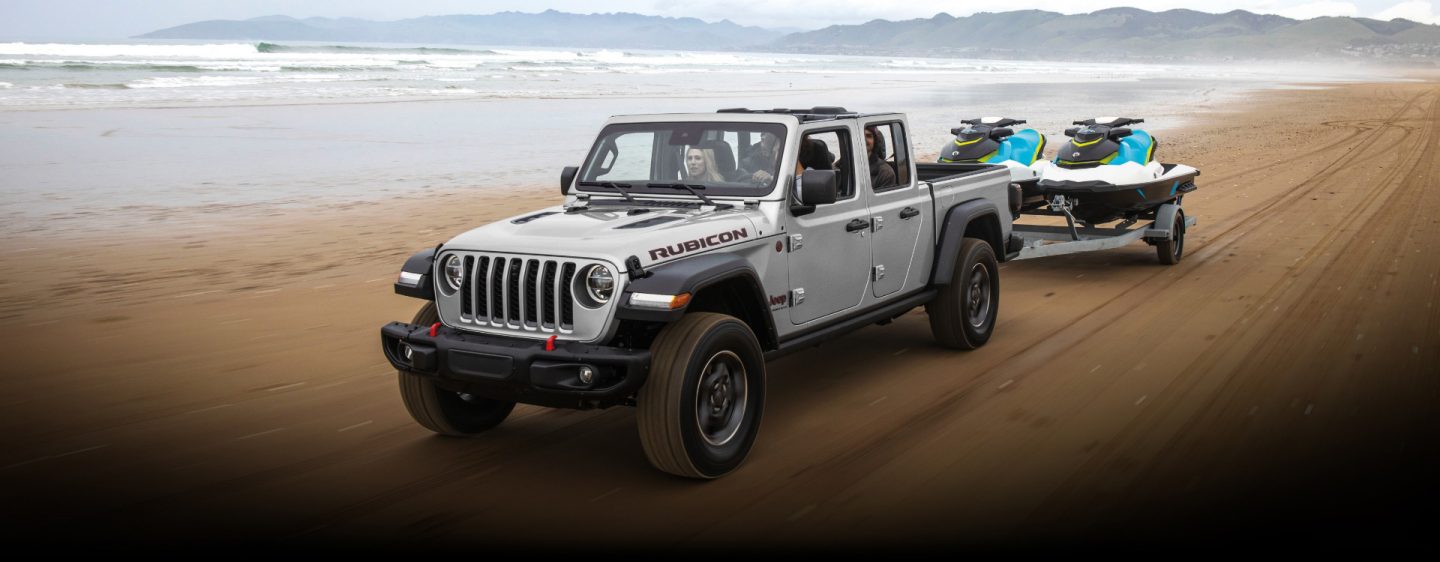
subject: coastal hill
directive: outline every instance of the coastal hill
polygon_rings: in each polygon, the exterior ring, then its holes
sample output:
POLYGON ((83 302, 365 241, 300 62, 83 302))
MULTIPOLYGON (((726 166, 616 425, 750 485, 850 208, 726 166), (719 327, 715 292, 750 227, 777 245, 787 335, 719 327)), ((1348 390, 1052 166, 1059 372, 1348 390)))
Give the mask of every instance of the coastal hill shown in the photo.
POLYGON ((1383 21, 1365 18, 1329 17, 1299 20, 1238 10, 1217 14, 1181 9, 1153 12, 1132 8, 1116 8, 1072 15, 1036 10, 979 13, 961 18, 942 13, 930 18, 899 21, 875 20, 860 25, 836 25, 813 31, 791 33, 736 24, 727 20, 711 23, 693 18, 673 18, 624 13, 582 15, 549 10, 539 13, 502 12, 494 14, 433 16, 382 22, 350 18, 292 18, 278 15, 246 20, 210 20, 164 29, 139 36, 150 39, 263 40, 639 48, 690 50, 756 50, 789 52, 1069 60, 1218 60, 1344 58, 1375 58, 1440 61, 1440 27, 1402 19, 1383 21))
POLYGON ((669 18, 626 13, 600 14, 575 14, 549 10, 539 13, 503 12, 486 15, 457 15, 431 16, 394 21, 374 21, 352 18, 314 18, 298 19, 285 16, 269 16, 245 20, 210 20, 163 29, 138 36, 148 39, 259 40, 318 41, 381 43, 474 44, 519 46, 643 48, 685 50, 728 50, 769 43, 781 37, 783 32, 738 25, 725 20, 710 23, 694 18, 669 18))
POLYGON ((778 40, 771 48, 787 51, 809 52, 827 50, 857 53, 911 54, 926 53, 933 55, 1066 60, 1093 58, 1118 59, 1280 59, 1333 58, 1340 56, 1440 59, 1440 27, 1402 19, 1383 21, 1364 18, 1328 17, 1300 20, 1239 10, 1218 14, 1181 9, 1153 12, 1132 8, 1113 8, 1085 14, 1068 15, 1036 10, 976 14, 957 18, 943 13, 927 19, 897 21, 876 20, 860 25, 833 26, 814 31, 790 34, 778 40))

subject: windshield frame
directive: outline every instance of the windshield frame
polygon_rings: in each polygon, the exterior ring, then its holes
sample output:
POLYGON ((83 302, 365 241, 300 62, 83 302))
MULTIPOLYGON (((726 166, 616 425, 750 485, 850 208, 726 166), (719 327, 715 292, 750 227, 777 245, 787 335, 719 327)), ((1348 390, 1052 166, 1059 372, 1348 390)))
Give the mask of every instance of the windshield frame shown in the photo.
MULTIPOLYGON (((727 120, 678 120, 672 121, 619 122, 607 124, 597 135, 582 165, 577 172, 574 190, 584 193, 620 195, 615 189, 592 185, 581 185, 582 182, 617 182, 630 185, 624 190, 633 195, 655 195, 659 196, 695 198, 682 189, 666 187, 652 187, 646 184, 670 184, 683 183, 706 186, 700 191, 708 197, 739 197, 749 199, 764 198, 774 193, 776 188, 787 175, 784 165, 787 159, 791 131, 788 125, 771 121, 727 120), (610 178, 587 180, 585 176, 602 153, 608 138, 629 132, 647 132, 681 128, 692 127, 702 129, 721 129, 747 131, 753 134, 771 133, 777 136, 779 154, 774 176, 768 183, 760 185, 747 185, 737 182, 728 182, 721 184, 712 184, 681 179, 667 180, 632 178, 610 178)), ((739 156, 739 147, 732 147, 739 156)))

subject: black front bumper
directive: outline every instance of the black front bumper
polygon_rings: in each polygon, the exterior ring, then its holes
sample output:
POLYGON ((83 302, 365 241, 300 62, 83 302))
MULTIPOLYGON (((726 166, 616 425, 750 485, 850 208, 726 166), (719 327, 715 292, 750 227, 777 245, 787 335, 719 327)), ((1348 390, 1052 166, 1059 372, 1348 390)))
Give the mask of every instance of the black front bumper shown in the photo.
POLYGON ((546 351, 546 341, 469 333, 439 326, 432 337, 430 326, 393 322, 381 328, 382 348, 386 357, 396 369, 435 379, 443 388, 489 398, 551 407, 588 409, 622 404, 635 394, 647 378, 650 364, 650 352, 556 340, 553 351, 546 351), (585 367, 592 369, 595 377, 589 384, 580 381, 580 370, 585 367))

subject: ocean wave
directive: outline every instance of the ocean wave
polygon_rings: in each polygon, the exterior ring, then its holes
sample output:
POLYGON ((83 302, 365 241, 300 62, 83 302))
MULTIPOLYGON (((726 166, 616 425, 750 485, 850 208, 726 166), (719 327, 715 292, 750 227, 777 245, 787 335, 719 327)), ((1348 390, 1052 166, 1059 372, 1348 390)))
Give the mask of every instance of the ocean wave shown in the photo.
POLYGON ((80 58, 101 57, 128 57, 143 58, 166 57, 182 57, 215 59, 242 58, 247 55, 254 56, 254 45, 247 43, 184 45, 146 44, 58 44, 54 43, 36 44, 14 42, 16 43, 0 43, 0 55, 20 55, 80 58))
POLYGON ((125 90, 130 89, 130 85, 119 83, 102 83, 98 84, 90 83, 65 83, 62 87, 72 89, 102 89, 125 90))
POLYGON ((0 89, 8 89, 13 88, 14 84, 7 82, 0 82, 0 89))
POLYGON ((216 88, 278 84, 299 84, 333 82, 347 80, 346 76, 338 74, 290 74, 282 76, 218 76, 152 77, 130 82, 128 87, 141 89, 156 88, 184 88, 197 87, 216 88))
MULTIPOLYGON (((70 71, 123 70, 158 72, 201 72, 207 70, 220 70, 212 68, 203 69, 197 66, 187 65, 161 64, 132 64, 100 63, 67 61, 54 66, 60 69, 70 71)), ((42 63, 33 66, 51 66, 42 63)))
POLYGON ((429 47, 395 48, 368 47, 339 45, 313 46, 304 46, 277 44, 265 42, 259 42, 254 47, 255 51, 261 53, 332 53, 341 54, 354 53, 377 54, 396 54, 400 53, 423 54, 494 55, 495 51, 479 49, 439 48, 429 47))
POLYGON ((400 70, 392 67, 358 66, 282 66, 278 69, 283 72, 324 72, 328 73, 351 72, 369 72, 373 71, 392 72, 400 70))

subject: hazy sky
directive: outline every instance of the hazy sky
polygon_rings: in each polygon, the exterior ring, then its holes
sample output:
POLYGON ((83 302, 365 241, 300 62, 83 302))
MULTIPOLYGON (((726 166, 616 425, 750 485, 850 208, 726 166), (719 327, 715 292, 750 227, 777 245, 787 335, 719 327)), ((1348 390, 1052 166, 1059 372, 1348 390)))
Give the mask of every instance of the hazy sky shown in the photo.
MULTIPOLYGON (((741 24, 785 28, 817 28, 832 24, 861 23, 873 19, 910 19, 945 12, 959 16, 981 11, 998 11, 994 2, 915 0, 517 0, 103 0, 0 0, 0 40, 71 39, 110 39, 123 38, 166 27, 208 19, 238 19, 279 14, 301 17, 320 16, 391 20, 430 15, 490 13, 509 10, 535 12, 549 8, 580 13, 623 11, 653 15, 697 17, 711 22, 726 18, 741 24)), ((1440 24, 1440 0, 1141 0, 1077 2, 1073 0, 1011 0, 1003 4, 1003 10, 1035 8, 1066 13, 1087 12, 1114 6, 1131 6, 1156 11, 1180 7, 1218 13, 1238 9, 1303 18, 1330 15, 1362 16, 1383 19, 1398 17, 1440 24)))

